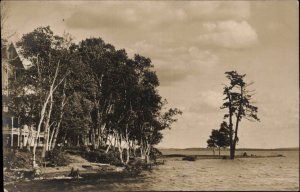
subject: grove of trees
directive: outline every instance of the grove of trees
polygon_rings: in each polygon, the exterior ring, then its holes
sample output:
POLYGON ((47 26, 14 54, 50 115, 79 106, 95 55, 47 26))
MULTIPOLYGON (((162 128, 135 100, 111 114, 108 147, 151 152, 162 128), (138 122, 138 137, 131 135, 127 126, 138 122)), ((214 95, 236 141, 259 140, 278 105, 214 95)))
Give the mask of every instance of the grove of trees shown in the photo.
POLYGON ((220 149, 222 148, 224 149, 229 146, 229 129, 227 124, 224 120, 221 124, 219 129, 213 129, 209 138, 207 141, 207 147, 212 149, 213 151, 214 156, 215 154, 215 148, 218 148, 219 154, 220 157, 220 149))
POLYGON ((44 133, 43 152, 41 157, 45 157, 46 152, 54 149, 60 144, 65 144, 73 146, 86 146, 91 145, 93 150, 104 149, 106 153, 113 149, 118 149, 122 163, 127 164, 130 156, 135 155, 139 149, 139 156, 149 163, 149 156, 153 146, 159 143, 163 139, 162 130, 171 128, 172 123, 176 122, 176 116, 182 113, 179 109, 175 108, 166 109, 167 102, 159 94, 157 89, 159 82, 150 59, 137 54, 130 59, 124 49, 118 50, 112 45, 104 42, 101 38, 88 38, 75 45, 68 34, 61 36, 54 35, 49 27, 40 27, 29 33, 23 35, 22 39, 16 43, 21 55, 31 62, 31 66, 15 80, 10 81, 10 96, 9 107, 13 115, 19 118, 21 124, 37 129, 37 135, 33 135, 26 146, 30 149, 30 141, 35 145, 32 150, 33 158, 33 166, 36 166, 36 152, 39 134, 44 133))

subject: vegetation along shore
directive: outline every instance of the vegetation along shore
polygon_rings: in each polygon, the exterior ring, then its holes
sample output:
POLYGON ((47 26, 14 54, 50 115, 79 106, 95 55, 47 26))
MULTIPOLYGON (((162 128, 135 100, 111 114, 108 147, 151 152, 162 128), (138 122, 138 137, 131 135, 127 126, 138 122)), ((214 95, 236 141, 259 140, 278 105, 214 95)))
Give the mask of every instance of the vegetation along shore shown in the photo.
MULTIPOLYGON (((160 96, 157 89, 159 81, 150 59, 137 54, 130 59, 124 49, 117 50, 113 45, 106 43, 100 38, 89 38, 82 41, 77 44, 72 42, 72 37, 68 33, 61 36, 55 35, 49 27, 40 27, 25 35, 16 44, 8 44, 5 39, 1 38, 3 49, 8 49, 18 62, 26 60, 29 64, 27 68, 23 68, 16 72, 15 76, 9 76, 9 94, 5 104, 8 109, 4 115, 8 118, 17 121, 21 131, 18 135, 17 140, 14 140, 13 129, 4 142, 4 161, 5 183, 15 179, 54 178, 53 176, 78 178, 87 173, 108 173, 117 174, 121 173, 132 174, 137 174, 143 169, 148 169, 153 164, 157 164, 156 159, 160 152, 154 147, 163 139, 162 130, 170 129, 172 124, 177 121, 176 116, 183 114, 178 108, 166 108, 167 101, 160 96)), ((9 56, 7 62, 13 62, 9 56)))

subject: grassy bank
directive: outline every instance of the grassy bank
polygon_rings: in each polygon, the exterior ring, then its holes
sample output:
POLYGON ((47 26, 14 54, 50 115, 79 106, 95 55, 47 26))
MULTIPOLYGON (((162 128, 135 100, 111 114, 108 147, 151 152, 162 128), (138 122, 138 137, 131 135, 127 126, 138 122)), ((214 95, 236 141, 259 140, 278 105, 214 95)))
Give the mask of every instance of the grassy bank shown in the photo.
MULTIPOLYGON (((121 177, 134 176, 138 174, 143 170, 149 168, 149 165, 139 158, 131 158, 127 165, 122 164, 118 157, 117 152, 111 151, 108 154, 101 150, 93 151, 88 151, 80 149, 68 149, 64 150, 56 150, 51 153, 47 154, 46 162, 41 159, 42 158, 36 159, 40 166, 37 170, 32 168, 32 156, 31 152, 24 150, 16 150, 12 151, 8 150, 4 150, 4 184, 7 185, 25 180, 52 179, 76 179, 88 177, 121 177)), ((41 151, 37 152, 41 154, 41 151)))

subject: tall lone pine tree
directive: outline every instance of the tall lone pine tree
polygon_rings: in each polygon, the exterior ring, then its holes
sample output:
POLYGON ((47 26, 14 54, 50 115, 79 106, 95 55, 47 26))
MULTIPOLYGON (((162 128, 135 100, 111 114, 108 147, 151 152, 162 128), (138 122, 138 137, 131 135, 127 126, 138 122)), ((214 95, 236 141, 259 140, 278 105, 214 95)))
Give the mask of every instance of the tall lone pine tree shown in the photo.
POLYGON ((229 85, 225 85, 223 93, 225 97, 223 100, 225 101, 221 107, 221 109, 228 109, 228 113, 224 114, 224 119, 229 119, 229 132, 230 154, 230 158, 233 159, 235 158, 235 153, 236 145, 238 141, 238 131, 241 120, 244 118, 251 121, 260 121, 257 115, 258 108, 256 106, 252 105, 251 101, 253 94, 250 94, 252 91, 247 90, 247 87, 253 83, 248 84, 244 82, 244 78, 247 74, 240 75, 235 71, 231 71, 229 72, 225 72, 227 78, 229 79, 230 83, 229 85))

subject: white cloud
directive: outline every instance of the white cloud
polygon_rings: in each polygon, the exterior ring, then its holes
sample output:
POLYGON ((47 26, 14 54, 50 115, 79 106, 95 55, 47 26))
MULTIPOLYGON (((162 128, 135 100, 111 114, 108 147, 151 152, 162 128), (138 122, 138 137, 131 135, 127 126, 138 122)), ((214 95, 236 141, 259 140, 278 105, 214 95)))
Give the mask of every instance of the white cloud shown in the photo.
POLYGON ((219 62, 219 57, 215 54, 208 50, 202 49, 198 49, 200 48, 194 46, 186 47, 177 47, 166 49, 157 49, 157 54, 162 54, 161 58, 152 60, 156 68, 159 77, 161 81, 162 85, 169 85, 174 82, 179 82, 185 80, 189 77, 198 76, 204 72, 209 73, 213 71, 215 67, 219 62))
POLYGON ((205 69, 210 68, 216 65, 219 61, 219 60, 218 56, 214 54, 207 50, 201 50, 198 48, 193 46, 191 47, 190 47, 188 51, 190 55, 189 59, 192 64, 194 64, 194 66, 199 65, 197 66, 205 67, 205 69))
POLYGON ((249 47, 257 43, 258 42, 258 38, 256 32, 249 23, 245 21, 241 21, 241 22, 230 20, 226 20, 228 21, 213 22, 209 22, 203 23, 203 27, 206 31, 206 33, 202 34, 198 37, 199 41, 205 43, 223 47, 228 48, 244 48, 249 47))
POLYGON ((189 112, 198 113, 202 113, 204 114, 209 113, 211 112, 216 113, 220 112, 220 107, 222 104, 222 93, 210 90, 208 90, 206 91, 197 92, 199 93, 196 96, 197 99, 194 99, 194 101, 190 103, 189 110, 189 112))
POLYGON ((222 93, 216 92, 217 91, 208 90, 204 92, 200 92, 199 94, 201 101, 202 101, 207 104, 213 107, 218 108, 221 106, 222 100, 223 98, 222 93))
POLYGON ((190 2, 186 4, 186 9, 187 9, 190 15, 207 19, 224 19, 234 18, 245 19, 250 17, 250 3, 246 1, 193 1, 188 1, 190 2))

